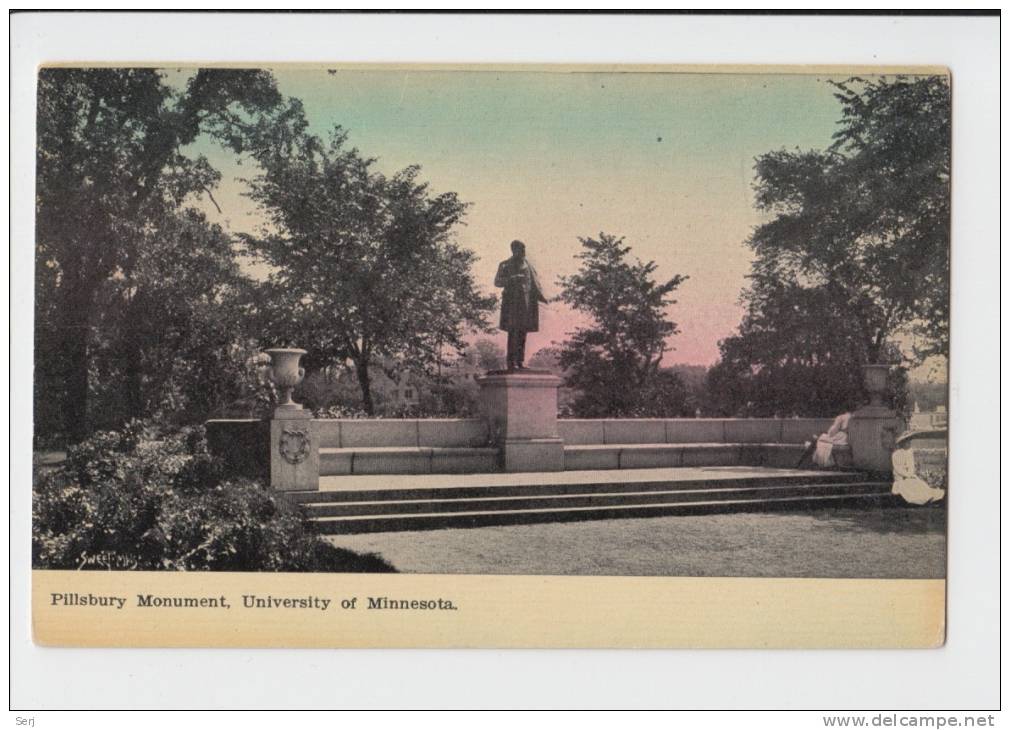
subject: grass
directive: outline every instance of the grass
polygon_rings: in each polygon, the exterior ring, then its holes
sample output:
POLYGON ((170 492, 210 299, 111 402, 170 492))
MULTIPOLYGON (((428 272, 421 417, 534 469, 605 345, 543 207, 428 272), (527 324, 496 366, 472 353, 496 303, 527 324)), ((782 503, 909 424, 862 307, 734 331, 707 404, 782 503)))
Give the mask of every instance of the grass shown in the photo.
POLYGON ((873 578, 944 578, 946 563, 946 529, 945 506, 921 508, 910 507, 873 510, 825 510, 796 513, 756 513, 666 517, 336 536, 326 538, 335 546, 378 554, 402 572, 417 573, 767 577, 873 578))

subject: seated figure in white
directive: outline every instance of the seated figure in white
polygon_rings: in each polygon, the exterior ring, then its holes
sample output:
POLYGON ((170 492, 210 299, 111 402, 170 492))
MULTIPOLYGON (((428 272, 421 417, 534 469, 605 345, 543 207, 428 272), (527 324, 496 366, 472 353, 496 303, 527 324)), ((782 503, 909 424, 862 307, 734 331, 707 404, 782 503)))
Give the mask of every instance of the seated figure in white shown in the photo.
POLYGON ((892 453, 892 464, 894 480, 892 487, 892 493, 900 496, 908 503, 922 505, 943 499, 946 490, 932 487, 916 473, 915 455, 913 450, 909 448, 899 448, 892 453))
POLYGON ((836 417, 832 425, 827 432, 817 437, 815 450, 813 456, 813 461, 817 466, 826 467, 836 465, 831 452, 837 446, 843 446, 848 444, 848 430, 851 413, 843 413, 836 417))
POLYGON ((798 469, 810 458, 814 465, 821 467, 829 467, 837 465, 832 454, 835 447, 848 445, 848 430, 851 413, 845 412, 835 418, 831 426, 827 432, 819 435, 814 434, 812 441, 805 442, 806 448, 797 465, 798 469))

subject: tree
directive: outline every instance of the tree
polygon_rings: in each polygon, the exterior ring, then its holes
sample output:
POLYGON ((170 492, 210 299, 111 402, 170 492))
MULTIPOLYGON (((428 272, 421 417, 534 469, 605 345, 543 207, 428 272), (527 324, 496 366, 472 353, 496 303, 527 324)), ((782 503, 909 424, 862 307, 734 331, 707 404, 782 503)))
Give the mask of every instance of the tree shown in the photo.
MULTIPOLYGON (((720 341, 720 361, 707 373, 707 408, 720 415, 748 417, 789 416, 831 416, 854 409, 866 400, 861 366, 870 360, 860 324, 842 310, 825 289, 799 287, 783 282, 765 282, 761 288, 764 298, 753 301, 737 334, 720 341)), ((893 405, 899 407, 904 371, 898 368, 892 376, 891 397, 893 405)), ((893 348, 884 352, 893 357, 893 348)))
POLYGON ((201 211, 188 209, 166 215, 144 235, 128 276, 114 277, 99 292, 93 331, 93 362, 102 374, 91 386, 93 397, 103 392, 122 395, 121 414, 112 403, 99 410, 114 417, 106 426, 138 418, 169 413, 201 420, 227 403, 241 397, 250 380, 248 361, 253 354, 246 328, 243 299, 250 282, 240 275, 229 236, 218 226, 209 224, 201 211))
MULTIPOLYGON (((738 334, 721 342, 722 360, 709 376, 709 390, 723 411, 767 414, 773 412, 826 415, 856 406, 863 399, 862 364, 902 359, 895 342, 908 335, 915 339, 913 361, 947 351, 949 248, 950 105, 948 79, 935 77, 897 77, 834 83, 843 114, 832 145, 825 151, 774 151, 759 157, 756 164, 756 205, 773 217, 755 229, 747 244, 755 251, 749 285, 742 297, 747 312, 738 334)), ((892 398, 900 405, 904 370, 894 373, 892 398)))
POLYGON ((482 338, 475 341, 473 349, 476 351, 476 365, 486 371, 498 370, 505 368, 505 353, 502 347, 493 341, 485 338, 482 338))
POLYGON ((771 221, 757 227, 748 243, 756 255, 753 270, 755 302, 763 300, 762 288, 778 280, 802 288, 822 288, 834 305, 857 323, 868 358, 879 359, 888 340, 905 333, 917 335, 919 357, 947 351, 948 337, 950 188, 950 92, 947 77, 885 78, 872 82, 859 79, 834 84, 843 110, 839 130, 827 151, 775 151, 759 158, 756 165, 757 208, 774 216, 771 221))
POLYGON ((308 362, 329 363, 350 359, 354 364, 365 410, 373 413, 370 366, 385 359, 397 360, 418 371, 430 370, 440 361, 443 346, 463 350, 465 331, 488 328, 487 317, 496 299, 480 295, 470 272, 476 255, 454 243, 454 232, 467 207, 454 192, 432 195, 427 184, 419 181, 420 168, 412 165, 388 177, 374 170, 374 161, 345 146, 346 134, 337 126, 327 143, 305 133, 292 140, 289 152, 277 155, 275 147, 265 147, 257 158, 262 172, 250 181, 251 195, 269 220, 259 235, 246 237, 246 245, 274 268, 266 291, 274 300, 265 307, 273 344, 300 344, 309 350, 308 362))
POLYGON ((603 233, 597 238, 580 238, 583 250, 578 256, 581 264, 577 274, 559 278, 560 299, 592 320, 591 326, 576 329, 562 345, 560 367, 568 372, 566 384, 580 392, 574 403, 574 412, 584 417, 612 417, 654 415, 671 415, 683 407, 676 401, 683 386, 675 375, 660 375, 660 366, 664 353, 671 349, 668 340, 678 332, 677 325, 667 317, 667 308, 676 302, 669 296, 688 278, 679 274, 662 283, 654 281, 655 263, 628 259, 631 248, 623 243, 624 239, 603 233))
POLYGON ((36 218, 36 353, 40 379, 58 381, 65 432, 75 441, 86 433, 95 318, 100 291, 114 278, 130 279, 152 230, 195 195, 208 194, 220 177, 203 156, 187 157, 182 150, 205 132, 239 152, 265 127, 269 114, 281 101, 271 73, 251 70, 200 69, 179 92, 171 88, 157 69, 47 68, 39 72, 38 103, 36 218))
POLYGON ((529 360, 528 367, 532 369, 539 369, 546 370, 561 375, 563 371, 561 364, 562 348, 555 345, 551 345, 539 349, 529 360))
POLYGON ((685 411, 697 416, 699 411, 704 415, 710 408, 710 400, 707 389, 708 366, 697 365, 678 364, 663 369, 679 377, 686 391, 686 403, 685 411))

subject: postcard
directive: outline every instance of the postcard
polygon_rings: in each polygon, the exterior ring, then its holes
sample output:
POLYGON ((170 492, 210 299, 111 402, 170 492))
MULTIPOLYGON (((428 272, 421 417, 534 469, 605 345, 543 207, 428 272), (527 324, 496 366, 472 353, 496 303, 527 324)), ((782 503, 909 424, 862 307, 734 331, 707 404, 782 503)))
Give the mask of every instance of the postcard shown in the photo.
POLYGON ((951 78, 937 67, 419 65, 116 66, 81 63, 40 67, 37 87, 32 576, 33 636, 40 645, 96 647, 938 647, 945 641, 951 150, 951 78))

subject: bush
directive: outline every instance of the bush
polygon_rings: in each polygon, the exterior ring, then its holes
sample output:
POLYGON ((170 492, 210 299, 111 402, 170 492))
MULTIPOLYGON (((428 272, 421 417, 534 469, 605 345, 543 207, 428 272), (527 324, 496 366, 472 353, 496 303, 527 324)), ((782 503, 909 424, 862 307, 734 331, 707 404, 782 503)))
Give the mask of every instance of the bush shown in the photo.
MULTIPOLYGON (((314 417, 324 419, 374 419, 378 418, 401 419, 432 418, 474 418, 480 413, 479 402, 479 390, 475 384, 469 383, 448 383, 441 384, 415 383, 421 394, 417 403, 399 403, 385 400, 379 391, 372 392, 375 403, 375 413, 369 414, 360 407, 360 398, 350 403, 336 403, 323 407, 312 407, 314 417)), ((308 408, 308 398, 305 403, 308 408)))
POLYGON ((304 379, 294 391, 294 399, 308 409, 315 411, 326 411, 330 409, 354 411, 361 410, 361 392, 356 382, 352 382, 322 371, 308 372, 304 379))
POLYGON ((367 412, 360 408, 338 405, 332 405, 325 408, 316 409, 312 412, 315 419, 360 419, 377 418, 378 416, 368 414, 367 412))
POLYGON ((226 479, 219 461, 208 453, 202 427, 165 434, 147 424, 133 422, 119 432, 102 432, 70 449, 62 468, 40 475, 33 492, 33 567, 56 569, 96 569, 264 571, 393 572, 393 567, 375 555, 360 555, 331 545, 312 532, 295 507, 284 503, 258 481, 226 479))
POLYGON ((422 392, 419 408, 424 417, 459 418, 469 418, 476 417, 480 412, 480 389, 474 381, 448 382, 434 383, 431 388, 422 392))

